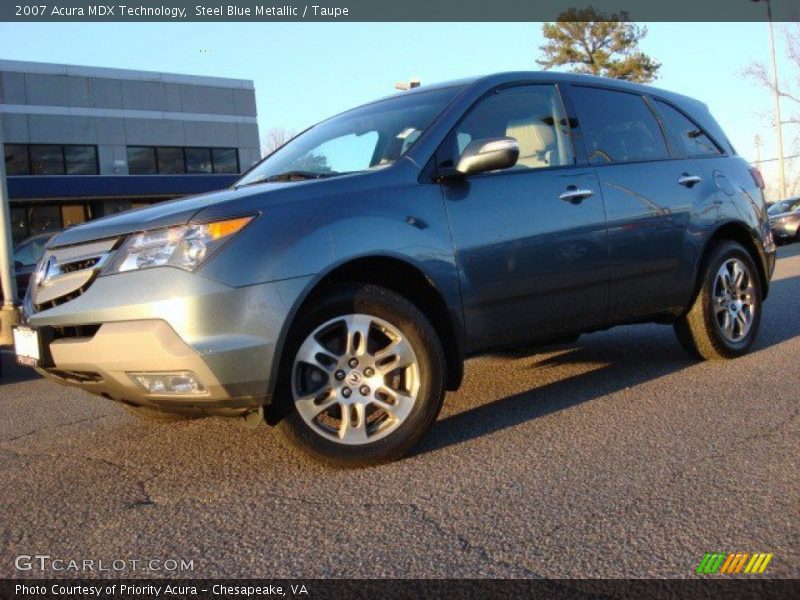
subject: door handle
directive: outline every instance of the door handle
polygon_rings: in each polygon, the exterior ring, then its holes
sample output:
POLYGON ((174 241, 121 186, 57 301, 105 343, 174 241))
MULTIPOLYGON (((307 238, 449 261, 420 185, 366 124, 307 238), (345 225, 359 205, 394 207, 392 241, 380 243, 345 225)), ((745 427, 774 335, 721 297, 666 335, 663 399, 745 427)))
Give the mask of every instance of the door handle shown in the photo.
POLYGON ((592 196, 594 192, 589 189, 580 189, 573 185, 569 185, 564 192, 559 195, 560 199, 576 204, 580 203, 584 199, 592 196))
POLYGON ((698 183, 702 181, 702 177, 695 175, 691 175, 687 173, 683 173, 678 179, 679 184, 689 188, 698 183))

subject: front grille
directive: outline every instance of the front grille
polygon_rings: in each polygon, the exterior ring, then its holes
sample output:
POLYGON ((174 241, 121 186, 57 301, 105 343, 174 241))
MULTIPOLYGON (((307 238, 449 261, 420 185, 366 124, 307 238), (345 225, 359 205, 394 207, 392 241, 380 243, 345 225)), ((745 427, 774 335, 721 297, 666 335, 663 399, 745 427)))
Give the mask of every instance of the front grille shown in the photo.
POLYGON ((95 279, 94 274, 86 283, 86 284, 77 289, 72 292, 56 298, 47 302, 35 304, 37 312, 40 311, 56 307, 72 300, 82 295, 95 279))
POLYGON ((35 312, 53 308, 75 299, 84 293, 93 283, 112 253, 118 241, 118 237, 88 243, 51 249, 47 251, 41 260, 33 277, 30 293, 30 305, 35 312))
POLYGON ((52 326, 53 340, 64 339, 84 339, 88 340, 94 337, 101 325, 99 324, 92 324, 88 325, 64 326, 52 326))
POLYGON ((101 257, 94 257, 92 258, 73 262, 65 264, 61 266, 61 273, 70 273, 82 270, 89 269, 95 266, 99 261, 101 257))

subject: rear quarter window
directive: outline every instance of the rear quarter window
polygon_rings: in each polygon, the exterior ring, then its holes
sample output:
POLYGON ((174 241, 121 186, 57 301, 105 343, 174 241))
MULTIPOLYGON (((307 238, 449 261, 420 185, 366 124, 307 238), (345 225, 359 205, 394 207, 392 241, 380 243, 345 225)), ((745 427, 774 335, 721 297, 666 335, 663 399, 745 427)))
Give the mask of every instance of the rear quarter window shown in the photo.
POLYGON ((721 150, 699 125, 674 107, 660 100, 655 101, 659 111, 662 115, 668 128, 672 130, 676 137, 680 138, 682 144, 689 156, 714 156, 723 154, 721 150))

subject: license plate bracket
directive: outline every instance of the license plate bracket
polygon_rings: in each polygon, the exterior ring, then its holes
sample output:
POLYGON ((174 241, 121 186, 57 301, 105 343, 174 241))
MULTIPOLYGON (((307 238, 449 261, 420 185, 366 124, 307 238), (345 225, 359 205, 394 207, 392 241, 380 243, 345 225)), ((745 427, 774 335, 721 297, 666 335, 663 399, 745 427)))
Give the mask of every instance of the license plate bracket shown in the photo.
POLYGON ((26 325, 13 326, 12 332, 14 341, 14 347, 17 363, 25 366, 45 368, 53 366, 52 359, 49 350, 49 344, 53 339, 52 333, 49 335, 45 335, 46 332, 40 329, 36 329, 26 325))

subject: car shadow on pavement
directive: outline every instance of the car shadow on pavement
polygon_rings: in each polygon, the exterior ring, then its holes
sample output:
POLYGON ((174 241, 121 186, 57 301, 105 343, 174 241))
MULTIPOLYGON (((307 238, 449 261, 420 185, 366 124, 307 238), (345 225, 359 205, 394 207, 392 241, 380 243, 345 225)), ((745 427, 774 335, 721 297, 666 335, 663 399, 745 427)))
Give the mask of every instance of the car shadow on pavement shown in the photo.
MULTIPOLYGON (((682 356, 679 348, 669 348, 661 355, 644 355, 639 344, 631 347, 616 343, 598 343, 591 341, 586 345, 580 340, 571 349, 539 361, 529 367, 533 369, 548 369, 584 364, 597 364, 594 369, 479 405, 445 418, 436 423, 430 434, 419 448, 418 453, 434 451, 494 433, 555 412, 673 373, 690 366, 696 362, 687 356, 682 356)), ((553 347, 539 349, 543 352, 553 351, 553 347)), ((521 363, 518 368, 525 368, 521 363)))
POLYGON ((13 351, 10 347, 0 348, 0 386, 4 385, 24 382, 41 378, 41 376, 32 368, 17 364, 13 351))
MULTIPOLYGON (((547 371, 584 364, 596 366, 592 370, 547 383, 525 391, 480 404, 480 398, 470 399, 472 407, 439 420, 414 454, 424 454, 494 433, 540 417, 675 373, 699 363, 684 352, 672 334, 671 326, 624 326, 602 334, 585 336, 571 346, 553 346, 514 351, 500 355, 519 361, 517 368, 547 371), (560 348, 562 352, 536 361, 536 353, 551 353, 560 348), (523 359, 530 359, 533 363, 526 366, 523 359)), ((800 310, 796 309, 800 296, 800 277, 795 276, 772 281, 760 331, 752 352, 760 351, 800 335, 800 310)))

